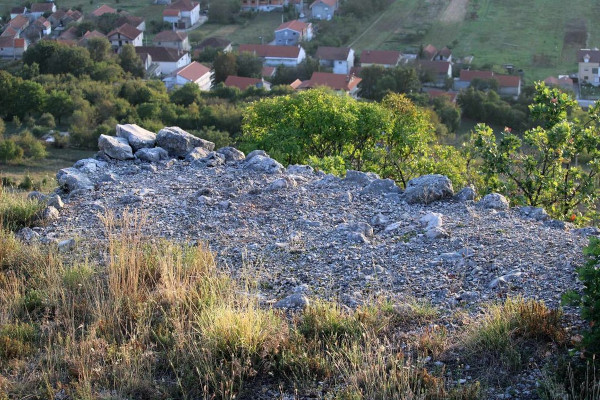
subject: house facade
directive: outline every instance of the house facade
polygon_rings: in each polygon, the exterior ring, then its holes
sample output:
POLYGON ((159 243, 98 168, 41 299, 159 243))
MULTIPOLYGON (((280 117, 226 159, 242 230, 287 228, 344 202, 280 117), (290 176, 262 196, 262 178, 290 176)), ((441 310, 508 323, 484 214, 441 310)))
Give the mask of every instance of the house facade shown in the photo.
POLYGON ((600 76, 599 72, 600 64, 600 50, 596 48, 594 49, 582 49, 577 52, 578 70, 579 83, 587 83, 596 86, 600 86, 600 76))
POLYGON ((23 54, 27 49, 28 43, 24 38, 5 36, 0 38, 0 57, 5 58, 9 58, 18 59, 22 58, 23 54))
POLYGON ((118 28, 112 31, 107 34, 107 38, 114 48, 121 49, 125 44, 130 44, 136 47, 143 45, 143 32, 132 26, 128 24, 123 24, 118 28))
POLYGON ((251 53, 263 59, 263 64, 269 66, 274 66, 274 67, 282 65, 292 67, 298 66, 306 57, 306 53, 302 47, 294 46, 259 45, 252 44, 248 44, 244 45, 240 45, 238 49, 239 53, 247 52, 251 53))
POLYGON ((200 90, 209 91, 213 85, 214 75, 213 70, 195 61, 175 71, 169 76, 162 80, 166 85, 168 90, 185 85, 185 84, 192 83, 198 86, 200 90))
POLYGON ((379 66, 386 68, 392 68, 398 66, 402 57, 402 53, 398 51, 372 50, 363 50, 360 56, 361 67, 379 66))
POLYGON ((199 22, 200 18, 200 3, 189 0, 180 0, 174 3, 169 4, 163 12, 163 21, 171 23, 174 29, 187 29, 199 22))
POLYGON ((459 78, 454 81, 454 90, 460 90, 468 88, 475 79, 482 81, 494 81, 498 84, 497 93, 502 96, 508 96, 517 97, 520 95, 522 87, 522 81, 520 76, 516 75, 507 75, 497 74, 492 71, 478 70, 461 70, 459 78))
POLYGON ((452 63, 445 61, 436 61, 420 60, 418 63, 418 67, 422 74, 426 74, 430 80, 430 85, 437 87, 442 87, 447 84, 447 80, 452 78, 452 63))
POLYGON ((243 91, 251 87, 255 87, 259 89, 264 89, 269 91, 271 87, 271 84, 263 79, 252 78, 235 76, 229 75, 224 82, 224 85, 230 87, 235 87, 243 91))
POLYGON ((298 45, 302 41, 310 41, 313 36, 312 24, 303 22, 298 20, 294 20, 283 23, 275 31, 275 45, 292 46, 298 45))
POLYGON ((153 39, 153 43, 155 46, 172 48, 180 50, 189 51, 191 48, 188 37, 187 33, 183 32, 175 31, 164 31, 157 34, 153 39))
POLYGON ((315 0, 309 7, 311 11, 311 15, 313 19, 324 20, 331 20, 339 6, 338 0, 315 0))
POLYGON ((316 56, 319 61, 320 65, 333 68, 333 74, 341 74, 348 75, 354 66, 354 62, 355 54, 353 49, 348 47, 344 48, 338 47, 331 47, 321 46, 317 49, 316 56))
POLYGON ((43 3, 33 3, 30 8, 30 15, 31 15, 33 19, 37 19, 42 16, 46 13, 50 14, 56 12, 57 8, 54 2, 45 2, 43 3))
POLYGON ((244 11, 257 11, 270 12, 276 10, 281 10, 288 5, 289 1, 287 0, 241 0, 241 9, 244 11))
POLYGON ((345 75, 321 72, 314 72, 312 75, 310 80, 302 82, 297 88, 298 90, 309 89, 320 87, 327 87, 337 92, 344 93, 356 98, 359 90, 358 85, 363 79, 350 75, 345 75))
MULTIPOLYGON (((166 75, 173 73, 173 72, 190 64, 191 60, 190 54, 187 52, 165 47, 143 46, 135 48, 136 52, 140 57, 147 64, 154 64, 158 65, 155 71, 157 75, 161 74, 166 75)), ((148 66, 147 70, 152 68, 148 65, 148 66)))

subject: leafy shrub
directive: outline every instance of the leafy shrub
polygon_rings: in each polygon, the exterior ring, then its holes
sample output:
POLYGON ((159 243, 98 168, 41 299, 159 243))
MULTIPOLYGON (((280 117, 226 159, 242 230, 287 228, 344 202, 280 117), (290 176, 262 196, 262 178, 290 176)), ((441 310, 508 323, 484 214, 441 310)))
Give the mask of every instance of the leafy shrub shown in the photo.
POLYGON ((17 144, 23 149, 24 156, 28 158, 39 159, 45 158, 47 156, 47 152, 44 145, 36 138, 33 135, 30 131, 26 130, 20 134, 17 140, 17 144))
POLYGON ((22 148, 18 146, 16 142, 12 138, 5 140, 0 140, 0 162, 4 162, 15 161, 20 160, 23 156, 24 152, 22 148))
POLYGON ((52 129, 56 127, 55 119, 53 115, 47 112, 41 115, 37 122, 40 125, 47 128, 52 129))

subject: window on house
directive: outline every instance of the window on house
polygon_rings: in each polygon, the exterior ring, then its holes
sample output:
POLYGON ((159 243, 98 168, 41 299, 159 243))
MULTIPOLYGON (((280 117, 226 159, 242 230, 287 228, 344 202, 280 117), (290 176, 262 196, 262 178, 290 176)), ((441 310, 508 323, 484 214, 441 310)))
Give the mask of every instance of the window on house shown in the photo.
POLYGON ((592 68, 592 73, 597 75, 598 73, 598 68, 592 68))

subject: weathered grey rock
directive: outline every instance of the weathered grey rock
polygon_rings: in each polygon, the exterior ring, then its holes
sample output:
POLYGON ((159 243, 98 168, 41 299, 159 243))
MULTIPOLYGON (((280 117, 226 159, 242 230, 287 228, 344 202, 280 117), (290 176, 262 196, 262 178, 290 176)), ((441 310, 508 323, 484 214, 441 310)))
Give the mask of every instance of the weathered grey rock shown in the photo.
POLYGON ((384 232, 387 233, 395 231, 399 229, 402 225, 402 223, 400 222, 397 222, 390 224, 385 227, 384 232))
POLYGON ((319 187, 329 187, 342 181, 342 179, 332 174, 327 174, 324 176, 319 180, 315 182, 314 181, 314 186, 319 187))
POLYGON ((126 139, 128 143, 132 148, 134 152, 140 149, 145 148, 150 148, 154 147, 156 140, 156 134, 141 127, 135 124, 129 124, 119 125, 119 123, 116 127, 116 136, 126 139))
POLYGON ((473 201, 476 197, 476 193, 475 189, 471 186, 469 186, 462 189, 455 195, 455 199, 462 202, 469 201, 473 201))
POLYGON ((300 165, 296 164, 294 165, 289 165, 286 170, 289 174, 298 175, 310 175, 314 174, 314 170, 311 166, 307 165, 300 165))
POLYGON ((74 238, 69 239, 58 242, 58 250, 63 253, 68 252, 74 249, 76 245, 76 242, 74 238))
POLYGON ((40 202, 46 202, 47 200, 47 196, 42 193, 38 191, 32 191, 27 195, 27 199, 30 200, 34 200, 40 202))
POLYGON ((445 229, 438 227, 434 227, 436 228, 428 229, 425 233, 426 237, 430 239, 448 238, 449 236, 448 232, 444 230, 445 229))
POLYGON ((600 230, 596 227, 583 227, 585 228, 580 228, 571 230, 571 233, 583 236, 595 236, 600 235, 600 230))
POLYGON ((68 192, 71 192, 80 189, 90 190, 94 188, 93 184, 86 174, 75 168, 66 168, 59 171, 56 176, 58 183, 62 188, 68 192))
POLYGON ((538 207, 524 206, 526 207, 521 207, 518 209, 519 213, 525 216, 525 217, 533 219, 537 221, 545 221, 549 219, 550 219, 550 217, 543 208, 538 207))
POLYGON ((41 215, 41 219, 46 222, 51 222, 57 220, 60 216, 59 211, 55 208, 51 206, 47 206, 42 212, 41 215))
POLYGON ((99 176, 95 179, 96 181, 97 182, 101 184, 104 183, 112 183, 117 181, 115 174, 108 172, 109 173, 104 173, 99 176))
POLYGON ((145 171, 153 173, 156 173, 158 170, 156 166, 152 164, 145 164, 141 166, 141 168, 144 172, 145 171))
POLYGON ((427 204, 436 201, 452 197, 454 193, 450 179, 443 175, 435 174, 433 175, 427 175, 412 179, 408 183, 404 194, 406 202, 410 204, 417 204, 415 203, 427 204))
POLYGON ((210 151, 214 150, 214 143, 199 138, 189 133, 178 127, 166 127, 160 130, 156 138, 156 144, 160 147, 164 148, 168 153, 170 155, 174 157, 184 157, 192 150, 197 147, 202 147, 210 151))
POLYGON ((377 174, 370 172, 365 172, 353 170, 347 170, 346 175, 343 181, 345 182, 354 183, 364 186, 368 185, 373 181, 380 178, 377 174))
POLYGON ((191 166, 198 168, 211 167, 215 167, 220 166, 225 164, 225 158, 222 154, 212 151, 204 157, 196 160, 192 162, 191 166))
POLYGON ((245 156, 245 154, 241 151, 233 147, 223 147, 219 149, 218 148, 217 152, 225 157, 225 161, 228 162, 233 162, 240 161, 244 160, 245 156))
POLYGON ((477 204, 479 206, 486 209, 505 210, 509 209, 509 203, 507 199, 502 195, 498 193, 490 193, 482 198, 477 204))
POLYGON ((544 225, 554 229, 563 230, 568 230, 572 228, 572 224, 563 221, 557 220, 550 220, 550 219, 543 222, 544 225))
POLYGON ((304 294, 300 292, 301 293, 295 293, 288 296, 280 300, 274 304, 273 308, 292 309, 303 309, 309 306, 309 300, 304 294))
POLYGON ((381 227, 387 225, 389 221, 389 218, 380 213, 378 213, 378 214, 372 217, 371 220, 371 225, 381 227))
POLYGON ((77 169, 89 175, 93 175, 98 173, 105 168, 106 168, 107 164, 105 161, 99 160, 92 158, 86 158, 88 159, 83 159, 76 162, 72 167, 77 169))
POLYGON ((246 161, 244 167, 258 172, 263 172, 269 174, 275 174, 279 173, 283 170, 283 166, 275 160, 261 155, 255 155, 248 160, 247 156, 246 161))
POLYGON ((123 205, 129 205, 142 202, 143 200, 143 196, 138 195, 134 194, 127 194, 122 196, 119 200, 119 202, 123 205))
POLYGON ((115 137, 104 135, 100 135, 98 142, 98 146, 105 154, 114 159, 123 160, 134 159, 131 146, 128 144, 127 140, 123 138, 115 137))
POLYGON ((282 178, 277 179, 270 184, 268 188, 268 190, 279 190, 294 187, 297 185, 295 181, 287 176, 282 178))
POLYGON ((369 242, 368 238, 363 234, 364 233, 351 231, 347 233, 347 240, 352 242, 359 243, 369 243, 369 242))
POLYGON ((420 218, 420 222, 425 225, 427 230, 436 228, 440 228, 443 224, 443 215, 439 213, 435 213, 431 212, 420 218))
POLYGON ((467 291, 462 293, 457 296, 457 300, 461 302, 471 303, 472 302, 478 300, 481 296, 478 292, 472 291, 467 291))
POLYGON ((155 147, 153 148, 142 148, 135 152, 135 157, 140 160, 150 162, 157 162, 169 159, 169 155, 167 151, 160 147, 155 147))
POLYGON ((269 156, 264 150, 253 150, 253 151, 246 155, 245 160, 247 162, 249 161, 256 156, 270 157, 269 156))
POLYGON ((47 197, 47 205, 51 206, 59 210, 63 208, 64 204, 61 198, 58 194, 52 194, 47 197))
POLYGON ((337 226, 336 230, 341 231, 354 232, 359 233, 367 237, 373 237, 374 232, 372 226, 365 222, 356 222, 352 223, 344 223, 337 226))
POLYGON ((208 150, 202 147, 196 147, 186 154, 185 159, 187 161, 193 161, 201 159, 207 157, 211 152, 208 150))
POLYGON ((218 203, 219 208, 223 209, 221 210, 226 210, 231 208, 231 202, 228 200, 223 200, 218 203))
POLYGON ((504 284, 516 281, 520 279, 523 274, 521 271, 514 271, 496 278, 492 280, 488 286, 488 288, 493 289, 501 285, 502 284, 504 284))
POLYGON ((26 227, 21 229, 16 233, 16 237, 21 240, 25 242, 30 242, 38 239, 40 236, 39 234, 28 227, 26 227))
POLYGON ((395 193, 400 193, 401 191, 399 187, 395 183, 392 179, 376 179, 371 182, 365 187, 364 187, 360 193, 361 195, 366 194, 372 194, 395 193))

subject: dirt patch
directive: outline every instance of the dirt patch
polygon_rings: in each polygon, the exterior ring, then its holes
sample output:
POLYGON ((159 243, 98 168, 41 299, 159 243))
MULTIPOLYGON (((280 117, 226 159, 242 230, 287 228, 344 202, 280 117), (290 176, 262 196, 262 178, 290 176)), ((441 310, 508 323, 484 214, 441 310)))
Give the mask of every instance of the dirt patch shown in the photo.
POLYGON ((440 21, 444 23, 455 23, 462 22, 466 16, 469 0, 452 0, 440 18, 440 21))
POLYGON ((587 39, 587 32, 586 21, 582 19, 573 19, 566 23, 565 27, 564 42, 564 46, 574 46, 585 47, 587 39))

